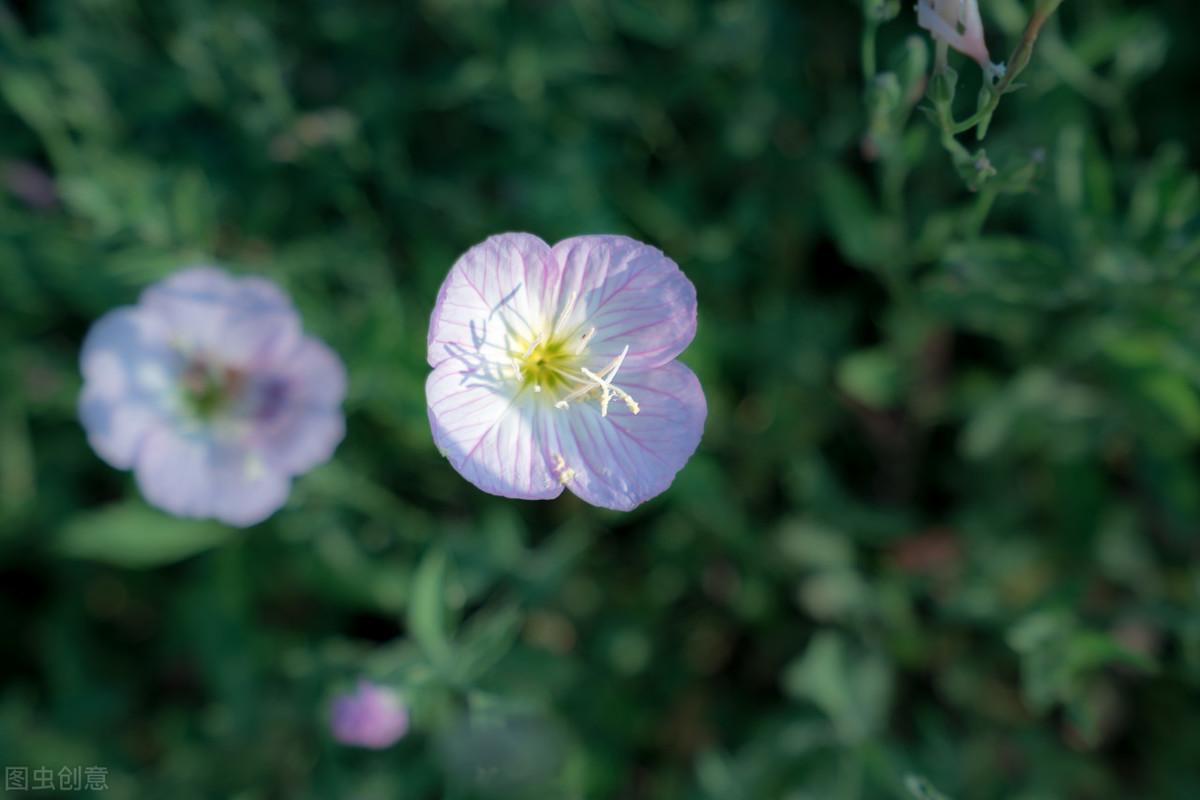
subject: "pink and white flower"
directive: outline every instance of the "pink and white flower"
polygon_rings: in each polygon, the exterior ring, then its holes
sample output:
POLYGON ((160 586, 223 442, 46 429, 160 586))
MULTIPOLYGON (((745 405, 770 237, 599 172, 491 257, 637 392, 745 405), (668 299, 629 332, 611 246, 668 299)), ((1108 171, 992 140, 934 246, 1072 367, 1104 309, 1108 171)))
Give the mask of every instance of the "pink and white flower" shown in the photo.
POLYGON ((265 519, 287 501, 292 477, 328 460, 345 433, 341 407, 346 385, 345 369, 336 355, 321 342, 302 333, 299 316, 284 293, 270 281, 252 277, 236 278, 213 266, 185 269, 144 290, 137 305, 115 309, 98 320, 88 333, 80 355, 84 384, 79 403, 80 418, 95 453, 115 468, 132 470, 146 501, 180 517, 214 518, 235 526, 247 526, 265 519))
POLYGON ((405 736, 409 727, 409 715, 403 700, 396 691, 361 679, 354 691, 340 695, 333 703, 331 719, 331 730, 335 739, 344 744, 373 749, 383 749, 389 747, 405 736))
POLYGON ((623 236, 581 236, 550 246, 533 235, 513 233, 494 236, 466 252, 453 266, 438 295, 429 330, 428 360, 433 369, 425 387, 434 442, 460 474, 483 491, 511 498, 546 499, 557 497, 566 488, 593 505, 626 511, 664 491, 697 448, 707 413, 703 391, 694 373, 675 359, 692 340, 696 327, 696 292, 675 263, 658 250, 623 236))
POLYGON ((918 0, 916 7, 919 25, 929 31, 934 39, 945 42, 951 47, 976 61, 990 75, 1003 74, 1003 68, 991 63, 984 35, 984 30, 977 0, 918 0))

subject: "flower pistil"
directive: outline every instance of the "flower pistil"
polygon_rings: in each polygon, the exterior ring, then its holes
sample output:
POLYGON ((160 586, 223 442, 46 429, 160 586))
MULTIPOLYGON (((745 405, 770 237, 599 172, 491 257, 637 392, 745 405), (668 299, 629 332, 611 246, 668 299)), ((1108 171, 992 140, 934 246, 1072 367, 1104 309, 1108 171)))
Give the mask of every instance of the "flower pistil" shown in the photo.
POLYGON ((585 366, 588 343, 597 332, 594 326, 576 336, 584 324, 577 325, 571 332, 561 333, 566 316, 574 305, 572 296, 557 319, 548 328, 548 332, 538 333, 529 337, 509 337, 508 357, 521 389, 530 388, 536 393, 546 392, 554 398, 553 406, 560 410, 568 409, 570 404, 598 394, 602 418, 607 416, 611 400, 615 397, 623 401, 634 415, 640 412, 639 404, 629 393, 615 384, 614 380, 629 351, 628 345, 606 365, 595 371, 585 366))

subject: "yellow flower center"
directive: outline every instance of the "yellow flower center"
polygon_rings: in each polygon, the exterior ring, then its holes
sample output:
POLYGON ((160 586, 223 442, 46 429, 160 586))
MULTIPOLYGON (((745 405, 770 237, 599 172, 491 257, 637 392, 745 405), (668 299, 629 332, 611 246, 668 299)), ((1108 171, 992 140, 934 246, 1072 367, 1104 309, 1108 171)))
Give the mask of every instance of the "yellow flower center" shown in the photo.
POLYGON ((571 374, 578 373, 582 354, 568 349, 569 342, 562 338, 555 340, 536 340, 532 343, 517 342, 518 349, 524 344, 524 352, 516 352, 514 362, 523 388, 530 388, 536 391, 548 391, 556 393, 567 385, 571 374))
POLYGON ((587 345, 596 332, 594 327, 585 330, 564 331, 561 317, 543 332, 531 338, 510 337, 508 354, 520 391, 530 390, 544 395, 560 410, 568 409, 571 403, 598 397, 602 416, 607 416, 609 405, 614 397, 623 401, 633 414, 639 414, 640 408, 635 399, 613 382, 628 353, 628 346, 604 367, 594 371, 583 365, 587 359, 587 345))

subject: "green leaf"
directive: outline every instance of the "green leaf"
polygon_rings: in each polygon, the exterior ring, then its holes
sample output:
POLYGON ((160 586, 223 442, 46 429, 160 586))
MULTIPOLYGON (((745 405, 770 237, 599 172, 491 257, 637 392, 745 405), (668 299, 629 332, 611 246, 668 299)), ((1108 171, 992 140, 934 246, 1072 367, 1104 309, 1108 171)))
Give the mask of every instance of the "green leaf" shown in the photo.
POLYGON ((876 409, 883 409, 893 406, 899 399, 901 387, 901 369, 895 358, 883 347, 854 352, 845 357, 838 366, 837 381, 842 390, 859 402, 876 409))
POLYGON ((859 266, 880 269, 891 266, 904 257, 904 245, 902 233, 895 220, 888 218, 877 210, 866 187, 851 172, 831 165, 820 175, 819 188, 823 210, 840 250, 847 260, 859 266))
POLYGON ((851 541, 844 532, 814 520, 801 518, 787 521, 781 525, 776 538, 779 555, 790 565, 808 569, 841 569, 852 567, 854 562, 854 550, 851 541))
POLYGON ((1193 441, 1200 436, 1200 401, 1197 397, 1194 389, 1186 379, 1166 371, 1159 371, 1145 377, 1140 386, 1142 397, 1171 427, 1176 434, 1193 441))
POLYGON ((232 533, 232 529, 214 521, 178 519, 154 510, 139 503, 130 502, 113 505, 103 509, 76 516, 62 528, 54 544, 55 551, 65 556, 93 560, 131 568, 150 568, 178 561, 220 544, 232 533))
POLYGON ((1120 666, 1150 674, 1157 672, 1157 665, 1154 659, 1143 653, 1132 650, 1122 644, 1107 633, 1085 631, 1074 635, 1068 642, 1065 656, 1068 664, 1073 671, 1080 672, 1111 666, 1120 666))
POLYGON ((408 624, 411 634, 427 657, 436 666, 443 667, 448 665, 452 649, 449 631, 449 622, 445 596, 447 561, 445 551, 435 547, 426 554, 417 569, 414 579, 409 608, 408 624))
POLYGON ((789 695, 812 702, 830 718, 839 737, 846 742, 862 742, 882 727, 890 704, 892 677, 889 667, 880 655, 873 652, 861 652, 851 647, 844 637, 830 632, 822 632, 815 636, 804 654, 787 668, 783 677, 784 689, 789 695))
POLYGON ((905 779, 905 785, 909 793, 917 800, 949 800, 948 797, 936 789, 930 781, 922 776, 912 775, 908 775, 905 779))
POLYGON ((1119 666, 1149 674, 1156 671, 1158 665, 1152 658, 1130 649, 1119 642, 1109 633, 1084 629, 1074 613, 1063 609, 1043 609, 1030 614, 1011 628, 1007 637, 1010 645, 1021 657, 1022 691, 1029 706, 1036 711, 1045 712, 1057 704, 1077 701, 1087 689, 1090 679, 1110 667, 1119 666))
POLYGON ((966 288, 993 296, 997 299, 1036 308, 1056 307, 1066 301, 1080 298, 1082 291, 1079 266, 1071 263, 1055 248, 1033 241, 1011 237, 992 237, 955 244, 948 249, 943 263, 966 288))
POLYGON ((481 613, 471 618, 461 639, 455 661, 456 677, 465 684, 469 684, 484 674, 496 664, 510 651, 520 632, 522 619, 519 609, 514 605, 506 605, 495 610, 481 613))

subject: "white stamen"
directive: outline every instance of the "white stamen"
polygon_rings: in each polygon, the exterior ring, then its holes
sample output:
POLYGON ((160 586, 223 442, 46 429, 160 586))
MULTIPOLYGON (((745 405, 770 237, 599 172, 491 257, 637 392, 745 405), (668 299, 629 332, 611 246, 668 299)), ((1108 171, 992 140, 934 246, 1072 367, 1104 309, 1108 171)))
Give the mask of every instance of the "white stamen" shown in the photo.
MULTIPOLYGON (((606 418, 613 397, 620 398, 634 415, 640 413, 640 406, 629 393, 615 385, 614 381, 630 350, 627 344, 614 359, 598 371, 593 371, 586 367, 577 367, 578 371, 560 366, 552 357, 539 367, 570 383, 578 384, 572 390, 554 402, 554 408, 566 410, 572 402, 584 398, 594 391, 599 390, 601 416, 606 418)), ((519 359, 514 358, 513 363, 519 378, 524 377, 524 365, 538 345, 546 341, 547 335, 543 334, 536 337, 519 359)), ((576 293, 572 291, 558 317, 550 329, 549 338, 554 341, 554 331, 565 323, 576 299, 576 293)), ((586 351, 587 345, 597 331, 593 325, 577 337, 575 356, 582 356, 586 351)), ((535 382, 532 390, 539 394, 543 388, 540 382, 535 382)))
POLYGON ((582 354, 586 347, 587 343, 596 331, 596 327, 591 327, 588 331, 581 335, 578 348, 577 353, 582 354))
POLYGON ((528 358, 533 352, 536 347, 544 341, 544 336, 540 335, 531 342, 524 354, 520 357, 522 361, 528 358))
POLYGON ((631 412, 635 415, 640 414, 640 407, 633 397, 623 390, 616 386, 612 386, 612 391, 623 400, 631 412))
POLYGON ((582 372, 596 383, 601 390, 601 416, 606 418, 611 397, 615 394, 621 398, 635 415, 639 413, 640 408, 630 395, 618 387, 614 386, 613 382, 629 350, 630 346, 626 345, 618 356, 599 375, 586 368, 582 368, 582 372))
MULTIPOLYGON (((523 379, 524 373, 522 363, 527 360, 537 346, 546 338, 542 335, 538 335, 530 344, 524 353, 519 357, 514 356, 510 350, 510 358, 518 379, 523 379)), ((540 391, 540 388, 536 388, 535 391, 540 391)))
POLYGON ((575 476, 575 470, 567 466, 564 459, 561 454, 556 453, 554 456, 555 460, 553 471, 556 473, 561 484, 566 485, 575 476))
POLYGON ((567 315, 573 310, 577 296, 577 292, 573 289, 568 296, 566 302, 551 329, 552 333, 559 330, 565 324, 567 315))
POLYGON ((608 383, 602 378, 586 368, 582 368, 582 372, 595 383, 601 390, 601 416, 606 418, 608 405, 611 398, 611 389, 608 383))

